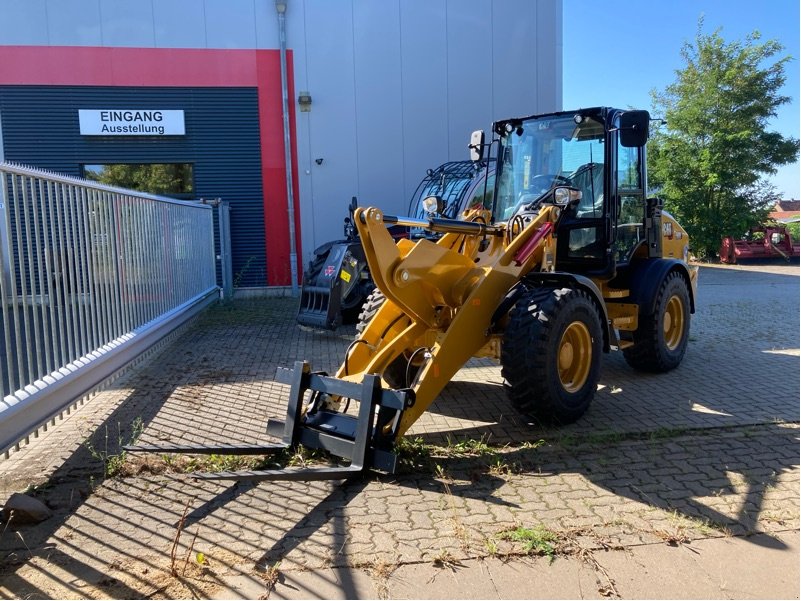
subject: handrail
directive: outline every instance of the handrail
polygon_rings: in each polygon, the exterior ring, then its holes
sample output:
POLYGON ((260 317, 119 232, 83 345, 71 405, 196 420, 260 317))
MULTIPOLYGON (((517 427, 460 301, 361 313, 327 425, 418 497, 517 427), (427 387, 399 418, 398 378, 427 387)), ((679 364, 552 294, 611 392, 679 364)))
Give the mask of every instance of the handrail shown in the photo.
POLYGON ((212 205, 178 200, 120 188, 25 166, 0 163, 0 453, 65 409, 199 311, 218 298, 212 205))

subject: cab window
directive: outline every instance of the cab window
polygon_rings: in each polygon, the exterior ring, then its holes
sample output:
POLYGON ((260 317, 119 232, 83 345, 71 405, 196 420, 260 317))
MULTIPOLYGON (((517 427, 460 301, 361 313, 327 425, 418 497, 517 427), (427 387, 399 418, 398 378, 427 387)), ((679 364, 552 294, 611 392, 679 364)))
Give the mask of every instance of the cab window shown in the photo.
POLYGON ((640 149, 623 147, 618 143, 617 152, 617 193, 619 201, 618 208, 618 216, 616 240, 614 245, 619 262, 627 262, 634 250, 645 237, 644 225, 645 211, 644 192, 642 188, 640 161, 640 149))

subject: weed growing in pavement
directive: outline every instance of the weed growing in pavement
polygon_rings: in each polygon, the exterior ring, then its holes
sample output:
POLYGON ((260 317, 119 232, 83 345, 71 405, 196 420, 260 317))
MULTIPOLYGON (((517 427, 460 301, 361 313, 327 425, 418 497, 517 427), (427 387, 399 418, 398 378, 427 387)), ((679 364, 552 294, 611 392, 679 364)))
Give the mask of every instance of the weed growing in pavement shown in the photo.
POLYGON ((599 445, 612 444, 620 442, 625 439, 625 433, 618 431, 602 431, 589 434, 586 441, 588 444, 595 445, 599 445))
POLYGON ((34 484, 29 484, 24 491, 24 494, 31 496, 35 496, 39 494, 45 493, 54 487, 54 484, 49 480, 34 484))
POLYGON ((662 427, 649 433, 649 439, 652 441, 665 440, 663 439, 673 438, 687 434, 690 430, 687 428, 672 428, 662 427))
POLYGON ((403 437, 395 443, 395 450, 397 454, 400 471, 413 473, 420 472, 427 472, 432 469, 431 460, 431 446, 424 443, 422 438, 418 437, 414 438, 407 437, 403 437))
POLYGON ((265 584, 266 590, 259 598, 262 599, 268 599, 281 579, 281 574, 279 567, 281 562, 280 560, 275 563, 267 566, 262 570, 260 571, 260 575, 265 584))
POLYGON ((464 439, 457 441, 452 440, 448 435, 446 446, 442 449, 447 456, 458 456, 477 457, 489 455, 495 455, 498 450, 487 443, 488 437, 483 436, 479 439, 464 439))
POLYGON ((540 524, 532 528, 528 528, 520 526, 514 529, 503 531, 498 534, 501 539, 515 542, 522 543, 524 552, 528 554, 536 554, 546 556, 553 560, 556 553, 556 548, 555 544, 558 539, 557 534, 540 524))
POLYGON ((120 423, 117 423, 117 435, 116 446, 112 440, 111 445, 110 444, 108 425, 105 426, 105 430, 102 448, 95 446, 91 436, 86 438, 83 444, 93 458, 102 462, 104 477, 111 478, 121 475, 122 469, 127 457, 127 452, 122 448, 127 444, 134 444, 142 433, 144 426, 141 417, 137 417, 132 422, 127 442, 125 439, 120 423))
POLYGON ((176 565, 178 547, 180 539, 185 523, 190 503, 192 499, 187 499, 186 504, 181 517, 177 525, 170 553, 170 574, 175 577, 177 577, 178 573, 176 565))
POLYGON ((526 450, 534 450, 546 445, 545 439, 540 439, 536 441, 527 441, 522 443, 519 448, 526 450))
POLYGON ((352 564, 353 568, 361 569, 367 572, 374 581, 378 594, 377 599, 389 599, 389 586, 388 581, 392 574, 400 567, 401 563, 399 559, 393 562, 382 559, 372 561, 363 561, 352 564))
POLYGON ((289 467, 299 467, 304 468, 312 465, 319 464, 331 457, 328 453, 318 449, 311 449, 301 446, 284 450, 278 458, 279 464, 289 467))
POLYGON ((400 565, 398 562, 392 563, 384 561, 373 562, 372 566, 369 570, 370 575, 374 579, 378 594, 378 599, 389 599, 389 579, 392 574, 400 565))
POLYGON ((489 474, 496 476, 505 476, 521 472, 522 468, 520 464, 516 462, 509 463, 499 455, 495 455, 488 465, 489 474))
POLYGON ((477 439, 467 439, 456 440, 448 438, 444 446, 424 443, 422 438, 403 438, 397 442, 395 447, 399 460, 399 464, 405 472, 420 473, 429 473, 438 478, 449 478, 442 464, 435 462, 439 459, 481 459, 483 467, 475 473, 503 476, 519 473, 523 470, 522 462, 512 462, 507 459, 509 451, 522 450, 536 450, 547 443, 544 439, 524 442, 518 446, 504 445, 500 447, 489 445, 487 436, 477 439))
POLYGON ((255 468, 260 459, 256 457, 250 456, 215 454, 211 454, 200 456, 188 456, 182 471, 189 472, 199 471, 216 473, 221 472, 255 468))
POLYGON ((669 530, 655 528, 651 531, 654 535, 661 539, 667 544, 671 546, 677 546, 689 543, 691 540, 686 527, 682 525, 677 525, 669 530))
MULTIPOLYGON (((708 518, 699 518, 682 514, 677 510, 673 510, 669 515, 670 520, 677 530, 681 530, 684 535, 688 529, 693 529, 706 536, 718 535, 731 536, 731 531, 727 525, 723 523, 713 521, 708 518)), ((657 532, 657 536, 663 537, 657 532)))
POLYGON ((563 434, 558 440, 558 444, 562 447, 567 449, 575 446, 580 442, 577 436, 573 434, 563 434))
POLYGON ((435 567, 442 568, 447 568, 453 571, 462 565, 458 559, 456 559, 450 551, 446 549, 440 549, 439 553, 433 557, 432 562, 435 567))
POLYGON ((269 469, 281 469, 287 467, 306 467, 323 463, 330 458, 324 451, 307 449, 300 446, 294 449, 288 448, 277 454, 264 456, 252 455, 218 454, 201 455, 169 454, 138 456, 127 463, 126 475, 142 473, 186 473, 197 472, 216 473, 228 471, 269 469))
POLYGON ((701 533, 708 536, 716 534, 721 534, 724 536, 729 537, 733 535, 728 525, 707 519, 699 519, 695 526, 701 533))
POLYGON ((439 464, 434 465, 434 473, 433 471, 435 477, 446 481, 446 482, 451 480, 450 476, 444 468, 439 464))

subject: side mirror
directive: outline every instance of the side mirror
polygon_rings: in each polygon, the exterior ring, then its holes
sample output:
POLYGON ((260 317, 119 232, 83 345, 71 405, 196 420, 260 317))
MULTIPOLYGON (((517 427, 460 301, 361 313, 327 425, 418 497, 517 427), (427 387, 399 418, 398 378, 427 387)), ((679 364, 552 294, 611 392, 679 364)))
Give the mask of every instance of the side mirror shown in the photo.
POLYGON ((649 136, 650 115, 648 111, 642 110, 633 110, 624 112, 620 116, 620 124, 619 128, 620 136, 620 142, 623 147, 641 147, 645 145, 649 136))
POLYGON ((470 159, 474 162, 482 161, 484 150, 484 130, 475 130, 471 135, 470 142, 468 146, 470 150, 470 159))

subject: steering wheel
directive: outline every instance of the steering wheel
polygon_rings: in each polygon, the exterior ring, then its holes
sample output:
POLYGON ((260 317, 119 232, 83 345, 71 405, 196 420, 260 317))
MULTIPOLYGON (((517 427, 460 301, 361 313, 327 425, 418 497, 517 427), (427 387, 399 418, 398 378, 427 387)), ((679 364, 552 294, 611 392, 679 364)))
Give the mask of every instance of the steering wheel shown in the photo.
POLYGON ((532 191, 531 194, 537 194, 541 195, 553 188, 558 184, 562 184, 571 185, 571 180, 567 177, 556 174, 540 174, 532 177, 529 183, 528 189, 532 191))
POLYGON ((528 188, 531 192, 525 192, 521 193, 512 213, 515 214, 522 207, 536 202, 546 195, 552 189, 560 184, 565 185, 572 186, 572 182, 569 177, 556 174, 542 174, 531 177, 528 188))

